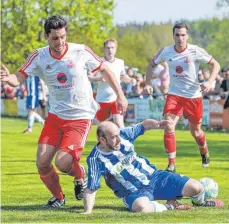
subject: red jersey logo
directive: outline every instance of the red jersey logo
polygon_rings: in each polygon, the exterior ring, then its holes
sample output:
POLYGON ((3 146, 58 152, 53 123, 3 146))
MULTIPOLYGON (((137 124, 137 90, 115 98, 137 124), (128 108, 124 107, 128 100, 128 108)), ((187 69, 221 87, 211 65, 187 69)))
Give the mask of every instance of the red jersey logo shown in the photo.
POLYGON ((57 74, 57 81, 62 84, 63 84, 67 81, 67 77, 65 73, 61 73, 57 74))
POLYGON ((181 74, 183 71, 183 67, 181 66, 176 66, 176 72, 177 74, 181 74))

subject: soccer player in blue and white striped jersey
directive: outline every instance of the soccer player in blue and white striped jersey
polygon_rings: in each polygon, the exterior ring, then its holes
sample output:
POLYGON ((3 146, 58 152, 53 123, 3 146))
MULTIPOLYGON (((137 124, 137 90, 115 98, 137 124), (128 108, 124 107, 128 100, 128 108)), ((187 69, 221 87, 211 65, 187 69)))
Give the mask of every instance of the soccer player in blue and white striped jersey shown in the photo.
POLYGON ((131 212, 161 212, 176 208, 176 206, 181 209, 188 209, 192 206, 187 206, 179 207, 175 200, 185 196, 191 197, 193 204, 204 206, 224 206, 223 202, 219 200, 204 201, 204 190, 202 185, 197 181, 186 176, 158 169, 145 158, 136 154, 134 147, 134 141, 138 136, 143 135, 146 130, 162 127, 167 124, 172 122, 172 120, 166 120, 158 121, 151 119, 147 119, 141 123, 137 124, 132 127, 128 127, 120 129, 114 123, 107 121, 101 122, 97 129, 97 134, 98 142, 93 149, 87 158, 88 168, 88 184, 84 196, 84 206, 85 210, 84 214, 91 214, 94 205, 96 192, 100 187, 100 177, 104 176, 107 186, 111 188, 116 196, 122 199, 131 212), (168 200, 169 203, 163 205, 154 200, 168 200))
POLYGON ((43 125, 44 124, 44 120, 36 111, 39 105, 39 92, 41 91, 46 100, 46 94, 44 90, 44 86, 41 82, 40 78, 37 76, 29 76, 27 80, 26 78, 27 97, 26 102, 26 108, 28 112, 28 116, 27 120, 28 124, 28 128, 24 131, 23 132, 24 134, 28 134, 32 133, 32 128, 35 120, 36 120, 43 125), (41 85, 41 90, 39 90, 39 85, 41 85))

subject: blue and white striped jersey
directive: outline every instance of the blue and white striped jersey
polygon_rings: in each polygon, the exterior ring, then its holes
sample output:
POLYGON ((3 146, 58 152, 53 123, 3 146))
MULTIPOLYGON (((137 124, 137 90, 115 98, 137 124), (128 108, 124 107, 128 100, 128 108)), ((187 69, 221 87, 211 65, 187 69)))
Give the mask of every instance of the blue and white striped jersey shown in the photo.
POLYGON ((136 138, 144 133, 144 128, 142 124, 138 124, 132 127, 124 128, 120 130, 121 142, 121 147, 119 151, 105 152, 101 151, 96 145, 92 151, 89 155, 87 159, 88 167, 88 184, 87 188, 93 190, 97 190, 100 186, 100 177, 104 176, 106 183, 114 192, 118 197, 126 197, 129 193, 134 192, 150 184, 150 180, 152 179, 152 175, 156 169, 155 165, 151 165, 149 161, 145 158, 137 155, 134 149, 133 143, 136 138))
POLYGON ((28 96, 37 96, 39 95, 39 91, 40 79, 38 76, 29 76, 26 80, 26 86, 28 94, 28 96))

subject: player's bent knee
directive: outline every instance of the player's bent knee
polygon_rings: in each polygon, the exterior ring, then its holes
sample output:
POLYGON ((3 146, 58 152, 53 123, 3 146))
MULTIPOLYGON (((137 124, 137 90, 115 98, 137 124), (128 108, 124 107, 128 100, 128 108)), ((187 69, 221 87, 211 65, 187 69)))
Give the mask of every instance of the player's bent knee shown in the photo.
POLYGON ((132 212, 152 212, 151 209, 148 208, 147 205, 140 204, 136 204, 134 207, 133 209, 132 207, 132 212))
POLYGON ((45 174, 49 172, 50 171, 51 163, 47 163, 37 160, 36 163, 37 168, 39 173, 41 174, 45 174))
POLYGON ((132 212, 152 212, 151 203, 148 197, 143 197, 136 199, 133 203, 132 208, 132 212))
POLYGON ((59 151, 57 155, 55 160, 55 164, 58 170, 64 173, 68 173, 68 171, 69 171, 71 167, 73 162, 73 158, 72 155, 69 154, 63 151, 59 151))
POLYGON ((65 164, 64 164, 60 161, 55 161, 55 164, 58 170, 64 173, 68 173, 68 172, 71 167, 71 165, 65 164))
POLYGON ((198 181, 193 179, 189 179, 185 185, 182 191, 183 196, 190 196, 188 197, 196 195, 202 192, 203 191, 203 187, 201 183, 198 181))

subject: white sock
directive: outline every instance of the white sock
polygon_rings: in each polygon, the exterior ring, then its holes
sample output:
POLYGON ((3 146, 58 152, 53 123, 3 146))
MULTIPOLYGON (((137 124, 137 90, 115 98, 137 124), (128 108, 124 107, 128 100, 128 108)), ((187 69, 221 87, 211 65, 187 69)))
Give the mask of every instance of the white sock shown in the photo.
POLYGON ((32 129, 34 122, 34 118, 35 120, 34 115, 35 114, 31 113, 28 115, 28 120, 27 118, 28 124, 28 129, 32 129))
POLYGON ((199 205, 203 204, 205 200, 204 195, 205 195, 205 191, 203 189, 198 195, 192 196, 190 197, 193 203, 194 204, 199 205))
POLYGON ((152 212, 163 212, 168 210, 166 206, 163 204, 161 204, 155 201, 151 201, 152 207, 152 212))
POLYGON ((39 114, 35 113, 34 112, 34 116, 35 120, 36 120, 40 123, 44 124, 44 120, 39 114))

